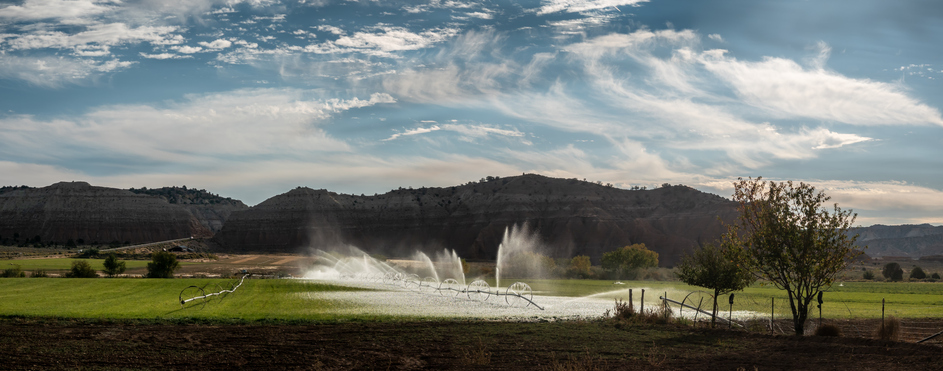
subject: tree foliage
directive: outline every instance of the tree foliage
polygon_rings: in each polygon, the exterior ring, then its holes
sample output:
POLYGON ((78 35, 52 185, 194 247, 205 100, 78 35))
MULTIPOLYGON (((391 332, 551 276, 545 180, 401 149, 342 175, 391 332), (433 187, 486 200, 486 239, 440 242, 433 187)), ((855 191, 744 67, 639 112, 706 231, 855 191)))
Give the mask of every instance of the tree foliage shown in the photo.
POLYGON ((909 275, 909 278, 914 279, 921 280, 927 278, 927 275, 923 269, 918 266, 915 266, 912 270, 909 275))
POLYGON ((889 279, 893 281, 899 281, 903 280, 903 270, 899 264, 900 263, 893 262, 886 264, 882 270, 882 274, 885 279, 889 279))
POLYGON ((116 253, 110 253, 106 258, 103 263, 104 267, 104 272, 110 276, 118 275, 124 273, 126 269, 126 262, 118 260, 116 253))
POLYGON ((84 260, 73 260, 71 263, 71 267, 70 271, 66 273, 66 277, 71 278, 94 278, 98 277, 96 270, 92 268, 88 262, 84 260))
POLYGON ((567 270, 567 275, 572 277, 583 278, 588 278, 592 276, 592 266, 591 261, 589 256, 581 255, 580 256, 576 256, 571 259, 570 264, 567 270))
POLYGON ((681 263, 677 268, 677 276, 683 282, 690 285, 702 287, 713 290, 713 308, 711 325, 714 327, 718 308, 717 301, 719 296, 730 292, 739 291, 753 283, 755 279, 754 275, 741 264, 742 257, 733 255, 743 251, 735 247, 731 248, 728 241, 723 241, 720 245, 708 244, 683 257, 681 263))
POLYGON ((627 246, 609 252, 603 253, 601 260, 601 264, 604 269, 611 270, 621 276, 632 270, 643 268, 658 267, 658 255, 655 251, 648 250, 644 244, 640 243, 627 246))
POLYGON ((831 198, 807 183, 762 181, 762 178, 744 180, 740 178, 735 184, 734 198, 739 204, 739 221, 729 227, 726 237, 742 250, 738 255, 743 257, 742 262, 757 278, 768 281, 787 292, 793 317, 796 335, 802 335, 810 307, 814 297, 823 289, 831 285, 839 273, 856 257, 863 253, 854 245, 857 235, 852 236, 847 233, 857 216, 849 210, 841 210, 836 203, 831 209, 822 206, 831 198))
POLYGON ((164 251, 157 251, 152 254, 152 262, 147 263, 147 278, 173 278, 174 271, 178 269, 179 263, 174 254, 164 251))

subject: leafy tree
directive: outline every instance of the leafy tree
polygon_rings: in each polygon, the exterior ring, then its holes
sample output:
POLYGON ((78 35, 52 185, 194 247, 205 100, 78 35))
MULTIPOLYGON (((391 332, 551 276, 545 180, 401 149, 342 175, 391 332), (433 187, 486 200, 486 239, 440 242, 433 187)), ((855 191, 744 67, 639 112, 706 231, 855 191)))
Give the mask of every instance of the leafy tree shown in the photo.
POLYGON ((755 278, 752 273, 738 263, 744 259, 732 255, 741 251, 723 243, 719 246, 708 244, 696 250, 692 254, 684 256, 681 263, 677 268, 677 275, 682 282, 690 285, 708 288, 714 291, 713 298, 713 306, 711 326, 715 325, 716 317, 718 308, 717 299, 721 295, 741 290, 754 282, 755 278))
POLYGON ((918 266, 915 266, 910 273, 909 278, 921 280, 927 278, 927 274, 918 266))
POLYGON ((584 255, 580 255, 572 258, 568 267, 567 272, 570 276, 575 277, 584 278, 588 278, 592 276, 592 266, 591 261, 589 257, 584 255))
POLYGON ((941 275, 940 277, 939 273, 933 273, 931 276, 931 278, 937 280, 941 279, 941 275))
POLYGON ((73 278, 94 278, 99 277, 97 273, 86 260, 72 260, 71 267, 70 271, 66 273, 66 277, 73 278))
POLYGON ((179 268, 179 264, 174 254, 164 251, 157 251, 152 254, 152 262, 147 263, 147 278, 173 278, 173 272, 179 268))
POLYGON ((899 264, 895 262, 893 262, 885 265, 882 271, 882 275, 887 279, 894 281, 899 281, 903 279, 903 270, 899 264))
POLYGON ((760 178, 745 180, 741 178, 735 183, 734 200, 739 203, 739 220, 730 226, 725 237, 741 250, 734 255, 743 257, 741 262, 758 278, 767 281, 787 292, 796 335, 802 335, 812 301, 819 292, 833 283, 837 275, 856 257, 863 253, 854 245, 857 235, 852 236, 847 233, 858 214, 840 209, 836 203, 831 210, 823 206, 830 198, 809 184, 801 183, 764 181, 760 178))
POLYGON ((645 245, 640 243, 627 246, 621 248, 613 251, 607 252, 602 255, 601 262, 603 268, 610 270, 621 276, 628 271, 643 268, 658 267, 658 255, 657 253, 647 249, 645 245))
POLYGON ((872 280, 875 278, 875 274, 871 271, 870 270, 866 270, 863 274, 863 278, 866 280, 872 280))
POLYGON ((126 269, 126 262, 118 260, 116 253, 110 253, 106 258, 103 263, 104 267, 104 272, 110 276, 118 275, 124 273, 126 269))

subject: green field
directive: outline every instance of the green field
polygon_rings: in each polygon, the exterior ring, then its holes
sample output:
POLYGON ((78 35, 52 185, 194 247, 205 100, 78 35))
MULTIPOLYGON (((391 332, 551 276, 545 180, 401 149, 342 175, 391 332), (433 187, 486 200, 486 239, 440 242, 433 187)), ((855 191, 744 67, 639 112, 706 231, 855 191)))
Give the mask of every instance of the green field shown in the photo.
MULTIPOLYGON (((232 279, 124 279, 0 278, 0 316, 121 319, 243 320, 326 321, 349 320, 392 320, 393 316, 358 315, 351 303, 309 298, 304 293, 327 291, 358 291, 356 289, 297 280, 249 279, 234 293, 222 298, 215 298, 206 305, 190 305, 183 309, 178 301, 180 292, 189 286, 205 286, 207 293, 230 287, 232 279)), ((943 284, 923 283, 853 282, 834 287, 824 294, 823 316, 829 318, 879 318, 881 314, 881 300, 886 298, 886 314, 907 318, 928 317, 943 318, 943 284)), ((625 281, 623 285, 614 285, 612 281, 584 280, 522 280, 529 283, 536 294, 574 297, 589 296, 612 300, 628 298, 628 290, 633 289, 635 302, 640 301, 641 289, 645 289, 645 304, 649 309, 658 303, 658 297, 667 293, 668 297, 679 301, 692 292, 686 301, 696 306, 703 297, 702 309, 710 309, 710 297, 702 289, 668 281, 625 281)), ((790 318, 790 313, 784 292, 773 287, 756 285, 736 294, 733 311, 754 311, 757 318, 767 318, 774 301, 776 318, 790 318)), ((725 295, 718 300, 724 314, 729 309, 725 295)), ((818 317, 815 310, 809 317, 818 317)), ((509 280, 501 283, 510 284, 515 280, 509 280)))
MULTIPOLYGON (((69 259, 60 258, 56 259, 27 259, 5 260, 0 260, 0 270, 12 268, 18 265, 22 271, 29 271, 44 270, 48 273, 57 272, 64 272, 70 270, 72 261, 77 260, 87 261, 93 269, 100 271, 104 269, 103 265, 104 259, 69 259)), ((126 262, 126 269, 146 268, 148 260, 120 260, 126 262)), ((180 262, 181 265, 199 264, 200 263, 180 262)))
MULTIPOLYGON (((202 306, 198 301, 183 308, 177 299, 181 291, 191 285, 206 286, 205 292, 217 292, 217 284, 228 289, 234 280, 208 279, 78 279, 56 278, 0 278, 0 316, 117 319, 243 320, 330 321, 339 319, 332 312, 339 303, 309 299, 297 294, 318 291, 357 291, 353 289, 294 280, 248 279, 233 294, 220 298, 215 298, 202 306)), ((374 316, 353 316, 345 315, 345 319, 382 319, 374 316)))

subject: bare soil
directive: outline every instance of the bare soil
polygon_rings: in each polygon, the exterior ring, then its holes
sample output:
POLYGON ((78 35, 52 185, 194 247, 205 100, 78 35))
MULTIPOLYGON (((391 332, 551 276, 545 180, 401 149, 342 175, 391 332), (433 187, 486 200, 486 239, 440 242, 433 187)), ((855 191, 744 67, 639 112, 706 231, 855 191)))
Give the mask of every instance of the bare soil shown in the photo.
POLYGON ((330 324, 274 325, 137 324, 88 321, 7 319, 0 321, 0 357, 3 369, 227 369, 501 369, 594 370, 617 369, 640 370, 658 369, 669 370, 939 370, 943 361, 943 350, 938 346, 855 338, 772 336, 742 331, 720 330, 671 325, 639 324, 620 324, 609 321, 538 323, 478 322, 335 323, 330 324))

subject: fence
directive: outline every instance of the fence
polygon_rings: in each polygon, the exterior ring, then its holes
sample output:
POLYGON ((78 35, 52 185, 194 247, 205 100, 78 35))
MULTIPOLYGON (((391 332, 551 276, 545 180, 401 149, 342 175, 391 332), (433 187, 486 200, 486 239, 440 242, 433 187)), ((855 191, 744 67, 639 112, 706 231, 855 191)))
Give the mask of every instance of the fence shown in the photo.
MULTIPOLYGON (((805 335, 814 334, 818 326, 829 324, 839 327, 844 336, 877 339, 883 322, 898 321, 899 327, 898 341, 943 345, 943 295, 919 295, 916 300, 896 301, 825 293, 823 302, 821 319, 817 300, 813 298, 804 328, 805 335)), ((788 299, 784 292, 777 296, 737 292, 731 306, 728 294, 718 297, 718 317, 732 318, 733 322, 750 331, 787 335, 795 334, 792 313, 788 299)), ((659 292, 653 297, 660 300, 665 298, 674 311, 689 319, 694 317, 695 308, 700 307, 704 311, 696 315, 697 321, 708 320, 713 302, 712 293, 704 291, 684 292, 659 292), (681 308, 682 302, 689 307, 681 308)), ((902 298, 904 294, 888 294, 892 297, 902 298)), ((648 302, 649 306, 659 304, 663 302, 648 302)))

